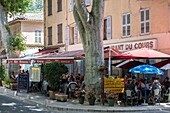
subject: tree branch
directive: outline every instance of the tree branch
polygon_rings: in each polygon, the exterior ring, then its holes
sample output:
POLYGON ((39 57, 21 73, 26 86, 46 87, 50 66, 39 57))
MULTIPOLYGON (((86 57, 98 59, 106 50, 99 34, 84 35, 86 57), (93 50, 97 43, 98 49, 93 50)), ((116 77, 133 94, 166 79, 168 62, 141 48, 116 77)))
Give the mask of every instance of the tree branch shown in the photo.
POLYGON ((92 9, 92 11, 91 12, 94 18, 94 23, 95 21, 96 25, 102 25, 98 22, 104 22, 100 20, 103 20, 104 8, 104 1, 102 0, 93 0, 92 6, 93 4, 92 9))
MULTIPOLYGON (((83 45, 83 46, 86 45, 86 37, 84 31, 85 33, 85 29, 79 15, 77 11, 76 7, 74 7, 73 12, 77 26, 78 26, 79 32, 83 45)), ((85 48, 84 47, 84 49, 85 49, 85 48)))
POLYGON ((87 29, 87 27, 89 20, 90 15, 86 7, 86 4, 82 1, 84 0, 74 0, 74 7, 76 7, 77 12, 82 22, 85 29, 87 29))

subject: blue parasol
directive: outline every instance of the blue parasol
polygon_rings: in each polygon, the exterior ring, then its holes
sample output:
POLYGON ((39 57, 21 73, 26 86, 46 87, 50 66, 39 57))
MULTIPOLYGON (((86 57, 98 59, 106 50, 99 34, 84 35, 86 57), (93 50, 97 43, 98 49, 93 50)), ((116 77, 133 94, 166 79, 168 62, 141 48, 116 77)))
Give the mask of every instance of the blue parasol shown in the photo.
POLYGON ((128 71, 132 73, 145 74, 151 74, 162 75, 165 73, 163 71, 153 66, 149 65, 140 65, 138 66, 137 66, 133 68, 132 68, 128 71))

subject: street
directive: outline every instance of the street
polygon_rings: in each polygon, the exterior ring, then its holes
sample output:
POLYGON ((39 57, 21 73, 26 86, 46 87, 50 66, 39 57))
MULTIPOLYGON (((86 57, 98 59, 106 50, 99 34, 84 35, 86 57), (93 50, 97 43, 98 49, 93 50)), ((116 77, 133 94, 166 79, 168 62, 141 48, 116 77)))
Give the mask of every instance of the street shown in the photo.
POLYGON ((0 113, 14 113, 12 112, 21 113, 39 113, 37 112, 46 113, 55 113, 53 112, 52 112, 49 110, 44 109, 37 106, 34 106, 30 104, 25 103, 21 101, 14 99, 12 99, 12 98, 1 95, 0 96, 0 113))
MULTIPOLYGON (((18 113, 41 113, 39 112, 44 113, 86 113, 86 112, 74 111, 65 111, 53 110, 40 107, 37 104, 37 106, 26 103, 22 101, 18 100, 2 95, 0 95, 0 113, 11 113, 15 112, 18 113)), ((155 111, 149 111, 137 112, 133 112, 136 113, 169 113, 170 111, 170 110, 159 110, 155 111)), ((95 112, 88 112, 89 113, 97 113, 95 112)), ((103 111, 102 113, 104 113, 103 111)), ((109 113, 108 111, 107 113, 109 113)))

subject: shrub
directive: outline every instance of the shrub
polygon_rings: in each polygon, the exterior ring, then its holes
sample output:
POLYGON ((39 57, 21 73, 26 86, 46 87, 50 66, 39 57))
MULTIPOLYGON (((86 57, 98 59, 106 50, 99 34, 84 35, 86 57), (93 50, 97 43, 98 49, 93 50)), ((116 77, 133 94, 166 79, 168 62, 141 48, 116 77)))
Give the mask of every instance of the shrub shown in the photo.
POLYGON ((63 64, 61 63, 54 62, 52 63, 48 63, 44 65, 43 69, 42 69, 45 76, 45 78, 48 82, 51 88, 51 90, 55 91, 59 91, 60 83, 60 79, 62 75, 62 74, 66 74, 68 71, 67 67, 63 64))
POLYGON ((0 80, 4 80, 5 78, 5 68, 2 64, 0 67, 0 80))

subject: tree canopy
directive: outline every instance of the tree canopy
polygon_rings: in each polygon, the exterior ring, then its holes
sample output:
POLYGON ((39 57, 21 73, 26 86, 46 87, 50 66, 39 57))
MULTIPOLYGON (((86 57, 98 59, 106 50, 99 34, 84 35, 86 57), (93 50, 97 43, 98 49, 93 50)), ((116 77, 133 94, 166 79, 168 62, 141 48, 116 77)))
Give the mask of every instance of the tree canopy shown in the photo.
POLYGON ((12 16, 19 13, 20 14, 21 14, 25 13, 28 9, 28 7, 31 3, 31 1, 29 0, 0 0, 0 4, 4 7, 4 9, 8 15, 9 14, 11 16, 12 16))

